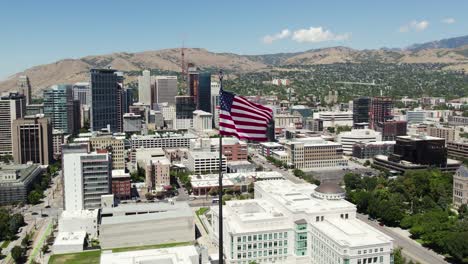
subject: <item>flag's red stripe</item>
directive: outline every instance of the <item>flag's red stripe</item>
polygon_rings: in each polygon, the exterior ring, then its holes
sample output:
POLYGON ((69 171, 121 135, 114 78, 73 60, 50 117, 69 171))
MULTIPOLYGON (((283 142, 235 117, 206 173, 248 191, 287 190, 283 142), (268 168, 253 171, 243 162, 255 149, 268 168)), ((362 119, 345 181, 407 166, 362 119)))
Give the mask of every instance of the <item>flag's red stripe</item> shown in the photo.
MULTIPOLYGON (((237 128, 236 125, 229 124, 225 123, 222 123, 222 127, 234 129, 239 133, 257 134, 261 135, 266 133, 266 130, 261 130, 247 129, 237 128)), ((220 124, 221 126, 221 123, 220 124)))
POLYGON ((226 136, 232 136, 236 137, 240 139, 256 141, 260 142, 267 141, 267 138, 252 138, 248 137, 240 136, 236 133, 233 133, 224 131, 220 131, 220 134, 226 136))
POLYGON ((267 120, 259 118, 254 118, 251 116, 246 114, 231 112, 231 116, 232 116, 234 120, 236 116, 237 117, 238 117, 251 119, 260 121, 264 121, 266 123, 270 120, 267 120))
POLYGON ((260 116, 266 119, 269 119, 272 118, 263 112, 261 111, 256 111, 256 109, 252 109, 246 105, 239 106, 241 105, 235 105, 233 104, 231 108, 232 109, 236 109, 248 112, 249 113, 255 114, 260 116))
POLYGON ((266 107, 260 104, 254 103, 245 98, 241 96, 235 96, 234 99, 239 101, 244 102, 251 105, 253 107, 259 108, 260 109, 266 111, 266 112, 271 114, 272 113, 272 109, 266 107))
POLYGON ((252 122, 236 120, 233 120, 232 117, 227 115, 221 114, 220 117, 221 120, 231 120, 237 125, 247 126, 262 127, 266 127, 269 125, 265 124, 258 123, 252 122))

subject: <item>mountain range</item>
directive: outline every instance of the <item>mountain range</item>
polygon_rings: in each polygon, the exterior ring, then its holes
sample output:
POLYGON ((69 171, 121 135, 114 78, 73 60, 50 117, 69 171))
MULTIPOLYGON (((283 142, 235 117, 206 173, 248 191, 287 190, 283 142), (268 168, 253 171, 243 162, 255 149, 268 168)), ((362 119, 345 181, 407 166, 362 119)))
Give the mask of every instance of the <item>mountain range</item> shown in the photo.
MULTIPOLYGON (((392 63, 439 63, 447 65, 443 69, 452 70, 459 70, 463 69, 468 73, 468 35, 466 36, 412 45, 404 49, 386 49, 360 50, 344 47, 334 47, 308 50, 303 52, 256 55, 240 55, 232 53, 216 53, 200 48, 185 48, 185 62, 194 62, 199 68, 212 69, 220 68, 237 73, 275 69, 290 65, 308 65, 342 63, 364 63, 369 62, 392 63)), ((122 52, 103 55, 91 56, 75 59, 64 59, 53 63, 36 66, 11 76, 0 83, 0 92, 14 90, 19 75, 27 75, 30 79, 33 89, 33 94, 39 94, 44 89, 54 84, 65 83, 71 83, 88 80, 89 70, 93 68, 106 68, 110 66, 115 69, 129 73, 126 82, 135 82, 137 72, 146 69, 156 69, 164 71, 179 72, 181 63, 181 48, 131 53, 122 52)))

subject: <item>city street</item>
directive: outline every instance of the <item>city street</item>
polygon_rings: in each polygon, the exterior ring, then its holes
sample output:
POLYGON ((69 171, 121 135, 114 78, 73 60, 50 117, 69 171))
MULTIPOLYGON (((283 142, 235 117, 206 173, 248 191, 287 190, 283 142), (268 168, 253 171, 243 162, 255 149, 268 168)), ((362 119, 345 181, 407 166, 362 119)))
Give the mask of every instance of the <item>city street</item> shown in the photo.
POLYGON ((422 246, 418 243, 410 238, 406 236, 402 235, 402 232, 397 232, 395 228, 392 228, 384 226, 380 226, 378 222, 369 220, 367 215, 357 214, 357 218, 363 221, 372 226, 383 233, 393 238, 394 242, 394 248, 398 247, 402 247, 402 252, 405 257, 419 263, 424 264, 447 264, 447 263, 442 256, 422 246))
POLYGON ((42 203, 35 205, 26 205, 21 208, 13 209, 14 213, 18 212, 23 214, 26 225, 22 227, 21 231, 18 235, 18 239, 10 243, 7 248, 3 249, 2 254, 7 256, 4 260, 5 263, 13 263, 10 253, 12 248, 17 245, 20 245, 22 240, 27 233, 34 233, 32 238, 30 251, 28 253, 28 258, 33 251, 41 250, 40 249, 43 243, 39 240, 44 237, 44 233, 49 225, 53 222, 57 220, 63 210, 63 199, 62 195, 63 191, 62 186, 62 175, 60 170, 57 176, 52 178, 51 186, 44 192, 45 197, 42 199, 42 203))

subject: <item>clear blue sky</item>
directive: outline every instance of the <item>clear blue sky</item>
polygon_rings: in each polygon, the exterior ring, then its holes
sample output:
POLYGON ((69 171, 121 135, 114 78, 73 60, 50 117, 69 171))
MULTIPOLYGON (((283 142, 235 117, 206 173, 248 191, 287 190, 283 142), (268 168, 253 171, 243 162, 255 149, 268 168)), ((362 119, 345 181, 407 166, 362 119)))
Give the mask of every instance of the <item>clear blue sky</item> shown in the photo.
POLYGON ((315 1, 305 0, 283 1, 266 0, 206 1, 118 1, 103 0, 97 1, 32 1, 15 0, 0 2, 0 79, 38 64, 50 63, 60 59, 123 51, 130 52, 180 47, 183 39, 188 47, 199 47, 218 52, 232 52, 242 54, 259 54, 298 51, 316 48, 341 45, 359 49, 370 49, 382 47, 404 47, 411 44, 468 34, 468 1, 405 1, 401 0, 385 1, 315 1))

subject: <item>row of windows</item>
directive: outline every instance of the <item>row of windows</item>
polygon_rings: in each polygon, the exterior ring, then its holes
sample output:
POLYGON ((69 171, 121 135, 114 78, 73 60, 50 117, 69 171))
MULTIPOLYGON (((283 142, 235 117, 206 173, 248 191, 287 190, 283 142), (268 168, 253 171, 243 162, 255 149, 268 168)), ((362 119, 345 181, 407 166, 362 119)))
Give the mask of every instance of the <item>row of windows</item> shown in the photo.
POLYGON ((286 238, 288 237, 288 232, 280 232, 278 233, 277 232, 273 233, 257 234, 245 236, 238 236, 237 238, 237 242, 239 243, 243 242, 242 243, 260 240, 271 240, 282 239, 283 237, 286 238))
POLYGON ((368 258, 361 259, 358 259, 357 263, 359 264, 376 263, 383 263, 384 259, 384 257, 382 256, 378 257, 368 258))
MULTIPOLYGON (((237 247, 237 251, 247 251, 265 248, 281 247, 289 245, 287 240, 282 241, 281 239, 280 241, 268 242, 248 244, 238 244, 237 247)), ((308 237, 304 238, 307 239, 307 238, 308 237)))
MULTIPOLYGON (((367 254, 368 251, 370 255, 371 254, 374 253, 372 252, 377 253, 379 250, 378 248, 374 248, 376 249, 363 250, 363 252, 362 250, 363 254, 367 254)), ((361 254, 361 250, 358 250, 358 255, 360 255, 361 254)), ((381 252, 383 252, 383 248, 380 248, 380 253, 381 252)))
POLYGON ((258 251, 249 252, 239 253, 237 255, 237 259, 254 258, 268 256, 275 256, 279 255, 288 254, 288 249, 286 248, 282 249, 277 249, 258 251))

